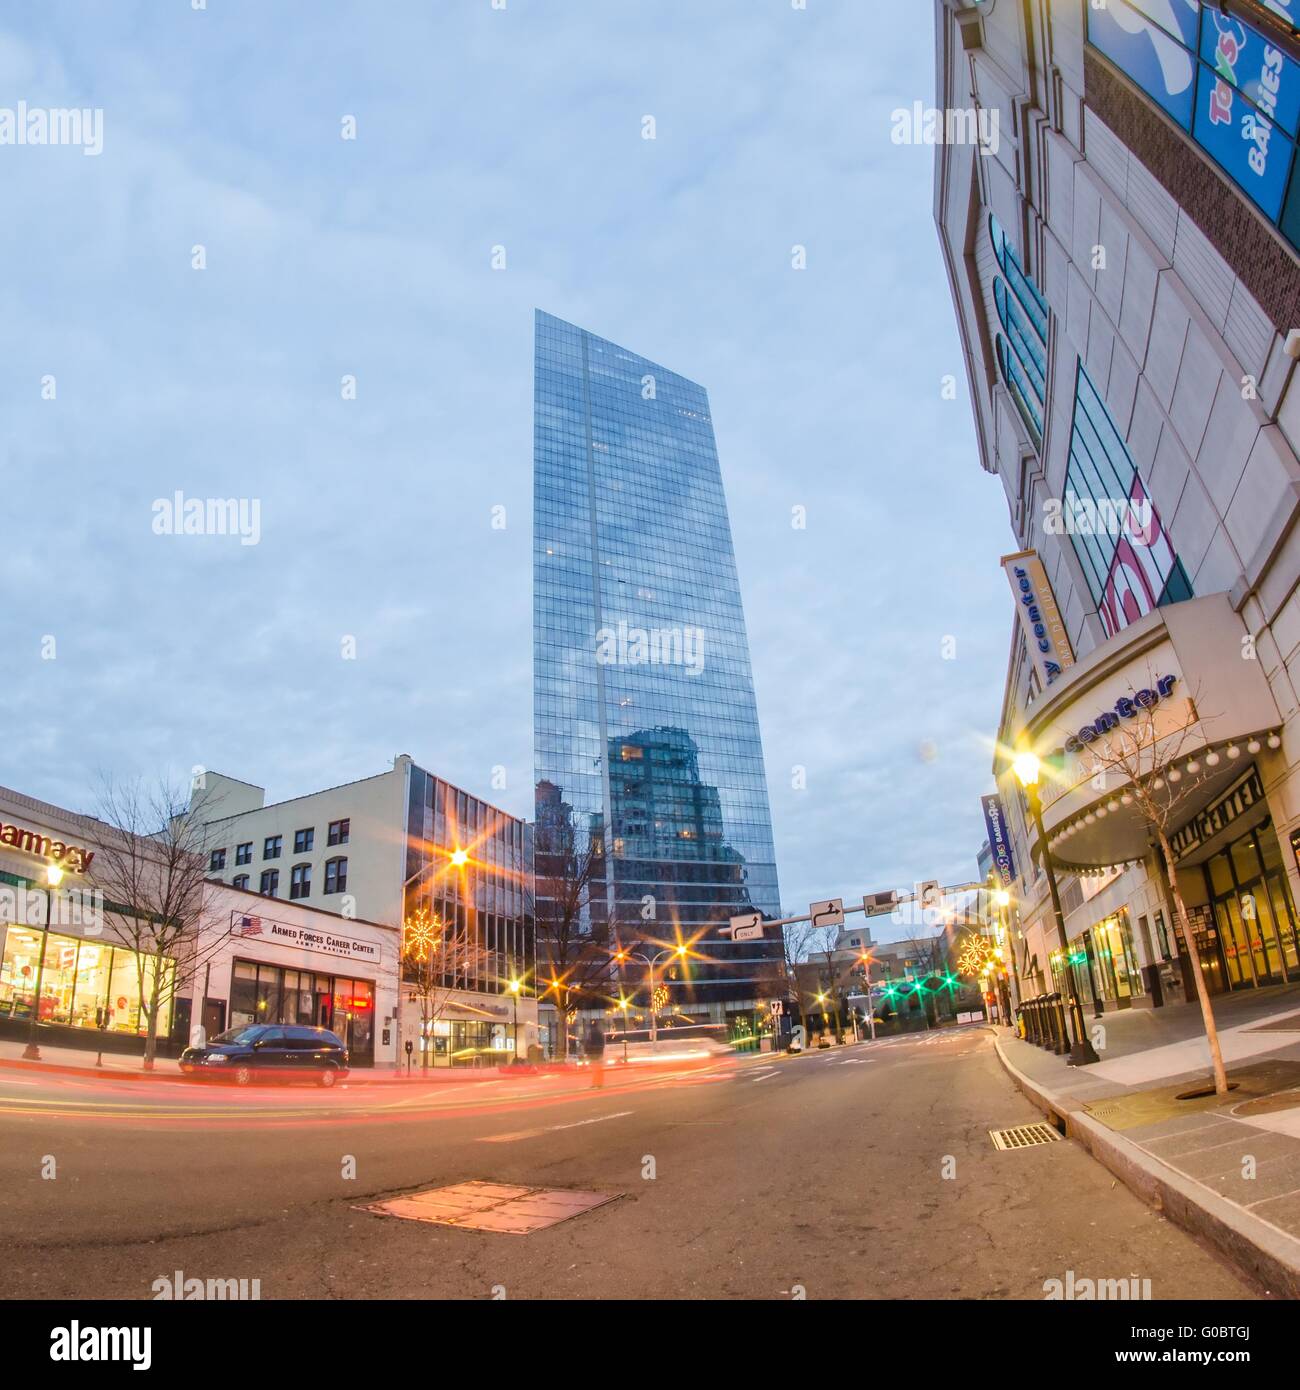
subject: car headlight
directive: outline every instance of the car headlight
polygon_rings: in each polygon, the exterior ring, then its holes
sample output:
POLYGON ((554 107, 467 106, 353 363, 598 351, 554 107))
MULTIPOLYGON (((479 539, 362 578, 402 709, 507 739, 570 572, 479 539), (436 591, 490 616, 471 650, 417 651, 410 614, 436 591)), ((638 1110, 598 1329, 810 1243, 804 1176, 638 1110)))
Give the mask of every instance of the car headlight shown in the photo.
POLYGON ((226 1054, 209 1054, 204 1061, 208 1064, 228 1063, 230 1059, 226 1054))

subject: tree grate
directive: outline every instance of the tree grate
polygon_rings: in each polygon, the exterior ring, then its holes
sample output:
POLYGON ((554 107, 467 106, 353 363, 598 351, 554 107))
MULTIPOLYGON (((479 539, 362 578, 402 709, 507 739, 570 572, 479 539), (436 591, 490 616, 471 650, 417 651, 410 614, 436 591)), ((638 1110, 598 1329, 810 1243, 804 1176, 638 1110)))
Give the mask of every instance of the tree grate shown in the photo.
POLYGON ((1043 1123, 989 1131, 990 1136, 997 1150, 1013 1150, 1045 1144, 1058 1141, 1062 1136, 1050 1125, 1043 1123))

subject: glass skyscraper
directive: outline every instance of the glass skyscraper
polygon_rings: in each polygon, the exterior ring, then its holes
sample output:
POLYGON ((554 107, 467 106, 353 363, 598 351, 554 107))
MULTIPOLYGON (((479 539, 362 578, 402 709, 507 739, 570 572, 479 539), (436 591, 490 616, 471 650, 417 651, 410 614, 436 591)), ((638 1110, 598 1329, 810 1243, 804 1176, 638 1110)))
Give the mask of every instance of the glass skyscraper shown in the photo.
MULTIPOLYGON (((774 995, 779 929, 763 941, 734 945, 716 930, 733 914, 752 910, 781 916, 764 766, 745 625, 707 393, 702 387, 606 340, 538 310, 535 348, 534 617, 535 741, 538 837, 561 820, 600 853, 590 895, 590 930, 641 952, 685 938, 704 959, 670 971, 666 981, 673 1007, 720 1018, 774 995)), ((545 931, 546 906, 539 887, 539 936, 545 931)))

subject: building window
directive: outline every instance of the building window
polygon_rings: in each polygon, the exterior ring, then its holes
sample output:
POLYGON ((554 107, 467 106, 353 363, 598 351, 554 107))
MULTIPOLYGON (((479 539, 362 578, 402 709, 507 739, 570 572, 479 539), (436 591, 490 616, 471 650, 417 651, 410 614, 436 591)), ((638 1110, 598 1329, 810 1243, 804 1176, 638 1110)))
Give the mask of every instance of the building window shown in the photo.
POLYGON ((212 850, 210 856, 210 872, 224 870, 226 863, 226 850, 224 848, 212 850))
POLYGON ((346 892, 348 862, 346 857, 329 859, 325 865, 325 895, 346 892))
POLYGON ((252 860, 253 842, 248 842, 237 845, 235 863, 238 865, 250 864, 252 860))
POLYGON ((1073 427, 1062 517, 1108 637, 1113 635, 1156 607, 1193 597, 1192 586, 1147 495, 1128 450, 1093 383, 1080 362, 1078 369, 1073 427))
POLYGON ((280 858, 282 851, 282 835, 266 837, 264 841, 263 858, 268 859, 280 858))
POLYGON ((328 831, 328 844, 330 847, 348 844, 350 836, 350 818, 345 818, 329 823, 328 831))
MULTIPOLYGON (((1291 178, 1295 142, 1300 125, 1300 67, 1235 11, 1231 15, 1206 6, 1162 0, 1110 0, 1106 7, 1088 7, 1088 42, 1115 65, 1176 123, 1295 245, 1300 245, 1300 179, 1291 178)), ((1284 21, 1287 17, 1280 0, 1266 0, 1267 8, 1284 21)))
POLYGON ((314 844, 314 828, 297 829, 294 834, 294 853, 310 853, 314 844))
POLYGON ((290 899, 302 899, 310 896, 311 880, 311 867, 309 863, 294 865, 291 872, 291 884, 290 899))
POLYGON ((259 893, 264 896, 273 897, 278 896, 279 874, 278 869, 263 870, 260 877, 259 893))
POLYGON ((234 877, 232 881, 232 886, 237 889, 248 890, 250 879, 248 874, 242 874, 234 877))
POLYGON ((997 219, 989 216, 990 237, 1003 276, 995 279, 993 288, 996 311, 1003 331, 997 338, 996 348, 1000 372, 1036 448, 1041 448, 1046 394, 1048 307, 1041 293, 1026 274, 997 219))

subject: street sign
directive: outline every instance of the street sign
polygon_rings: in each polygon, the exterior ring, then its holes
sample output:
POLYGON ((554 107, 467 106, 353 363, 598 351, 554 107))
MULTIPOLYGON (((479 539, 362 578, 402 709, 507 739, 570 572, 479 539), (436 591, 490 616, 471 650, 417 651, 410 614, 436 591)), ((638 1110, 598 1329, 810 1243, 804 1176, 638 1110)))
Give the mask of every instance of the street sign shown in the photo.
POLYGON ((783 1002, 778 999, 769 1000, 769 1009, 771 1014, 775 1016, 783 1014, 783 1002))
POLYGON ((763 938, 763 929, 761 925, 735 927, 732 936, 733 941, 738 942, 759 939, 763 938))
POLYGON ((758 911, 730 917, 729 927, 721 930, 730 930, 733 934, 733 940, 749 940, 762 935, 762 915, 758 911), (742 931, 747 935, 741 935, 742 931))
POLYGON ((936 880, 929 880, 916 883, 916 900, 922 909, 938 907, 940 898, 940 883, 936 880))
POLYGON ((820 901, 810 904, 809 920, 813 928, 843 925, 845 919, 842 899, 820 901))
POLYGON ((898 894, 895 889, 865 895, 863 901, 865 915, 872 916, 890 914, 894 911, 898 904, 898 894))

